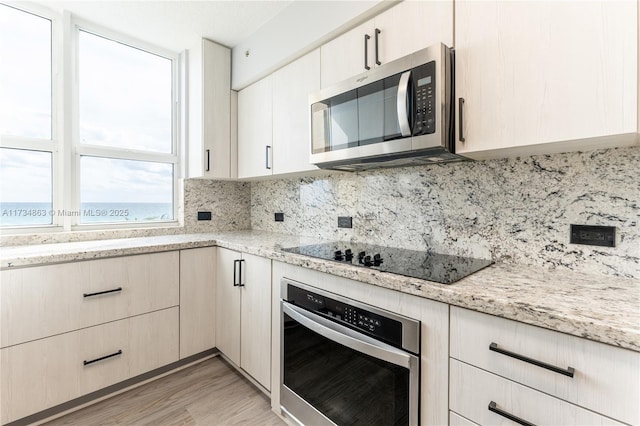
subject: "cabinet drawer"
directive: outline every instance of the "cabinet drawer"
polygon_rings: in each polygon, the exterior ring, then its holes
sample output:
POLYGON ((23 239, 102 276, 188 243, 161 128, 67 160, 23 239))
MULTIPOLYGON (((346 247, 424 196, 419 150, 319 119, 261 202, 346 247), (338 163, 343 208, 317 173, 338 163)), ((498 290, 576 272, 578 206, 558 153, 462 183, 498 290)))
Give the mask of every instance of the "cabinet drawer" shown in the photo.
POLYGON ((2 424, 16 420, 178 360, 178 307, 159 311, 2 349, 0 351, 0 373, 1 385, 0 420, 2 424))
POLYGON ((470 421, 450 410, 449 415, 449 426, 477 426, 477 424, 470 421))
POLYGON ((473 422, 483 425, 515 424, 505 416, 512 415, 533 424, 544 425, 622 425, 615 421, 582 408, 477 368, 452 359, 450 367, 450 409, 473 422), (502 411, 502 415, 489 410, 490 403, 495 403, 494 409, 502 411))
POLYGON ((635 424, 640 423, 640 410, 637 403, 640 398, 640 353, 497 317, 459 308, 451 307, 451 328, 450 357, 457 359, 578 405, 626 423, 635 424), (575 370, 572 378, 540 366, 515 358, 514 353, 562 369, 570 367, 575 370), (512 352, 506 355, 489 349, 494 342, 497 349, 512 352))
POLYGON ((70 331, 178 305, 179 301, 179 256, 177 251, 79 262, 1 271, 0 300, 0 346, 5 347, 70 331), (93 294, 117 289, 121 290, 100 294, 93 294))

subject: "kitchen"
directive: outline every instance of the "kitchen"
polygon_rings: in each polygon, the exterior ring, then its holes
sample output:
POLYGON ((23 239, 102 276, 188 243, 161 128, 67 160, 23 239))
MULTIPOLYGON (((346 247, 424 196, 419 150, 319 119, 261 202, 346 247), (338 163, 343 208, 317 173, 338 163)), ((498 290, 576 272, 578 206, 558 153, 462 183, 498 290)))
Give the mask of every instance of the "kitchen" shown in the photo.
MULTIPOLYGON (((381 424, 640 424, 640 275, 638 107, 638 3, 634 1, 599 2, 456 1, 99 3, 11 3, 12 10, 51 20, 52 86, 50 134, 21 137, 3 119, 0 157, 2 220, 0 256, 0 422, 5 425, 44 422, 159 377, 214 357, 223 359, 267 399, 272 411, 291 424, 371 424, 361 415, 375 413, 381 424), (338 118, 347 104, 331 100, 386 78, 389 67, 443 43, 436 64, 445 63, 455 47, 449 70, 433 74, 440 114, 436 132, 448 152, 474 160, 338 171, 334 168, 367 164, 356 159, 322 169, 309 162, 314 140, 322 140, 335 154, 351 128, 338 118), (128 116, 144 119, 115 96, 120 71, 106 63, 125 56, 125 49, 151 52, 170 83, 172 96, 149 94, 154 104, 171 105, 163 149, 138 135, 119 145, 109 131, 128 116), (49 154, 45 199, 22 199, 35 172, 31 160, 9 169, 8 151, 49 154), (44 220, 8 226, 3 212, 40 211, 5 207, 5 201, 48 203, 44 220), (229 13, 218 25, 230 32, 241 15, 253 27, 233 42, 208 32, 207 19, 229 13), (158 220, 129 220, 136 201, 170 207, 158 220), (314 337, 287 337, 306 329, 328 334, 332 350, 313 348, 314 337), (324 372, 300 374, 294 367, 319 364, 303 356, 327 353, 324 372), (351 400, 341 393, 333 400, 316 400, 351 383, 364 393, 351 400), (438 283, 478 260, 489 261, 446 284, 438 283), (344 377, 330 375, 337 361, 354 366, 344 377), (319 100, 334 109, 315 120, 313 103, 319 100), (93 98, 112 108, 108 114, 88 102, 93 98), (362 344, 378 354, 365 369, 366 352, 362 344), (119 199, 104 199, 107 190, 118 191, 119 199), (127 201, 105 209, 100 201, 127 201), (397 339, 376 333, 394 329, 397 339), (347 80, 353 85, 333 93, 347 80), (145 198, 154 191, 166 198, 145 198), (345 344, 346 337, 366 342, 345 344)), ((365 133, 388 119, 364 113, 365 133)), ((144 74, 126 88, 132 93, 157 78, 144 74)), ((363 149, 397 143, 393 139, 364 144, 363 149)), ((131 77, 138 55, 124 65, 131 77)), ((432 151, 421 157, 410 156, 440 162, 432 151)), ((143 131, 160 134, 155 122, 143 131)), ((392 96, 402 91, 395 81, 392 96)))

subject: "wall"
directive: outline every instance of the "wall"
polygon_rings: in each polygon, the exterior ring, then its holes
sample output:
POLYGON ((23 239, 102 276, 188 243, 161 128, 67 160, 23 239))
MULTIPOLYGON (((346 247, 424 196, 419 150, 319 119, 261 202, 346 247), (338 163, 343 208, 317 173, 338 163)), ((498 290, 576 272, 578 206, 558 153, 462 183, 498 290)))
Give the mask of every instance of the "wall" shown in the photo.
POLYGON ((321 237, 330 240, 365 241, 384 245, 495 259, 499 261, 580 270, 593 273, 640 278, 640 147, 631 147, 588 152, 405 168, 385 169, 352 174, 337 172, 321 177, 258 182, 251 183, 251 225, 253 229, 321 237), (570 223, 617 226, 617 247, 611 248, 569 244, 569 227, 570 223), (337 215, 353 216, 353 229, 337 229, 337 215), (285 212, 285 222, 274 222, 273 212, 285 212))

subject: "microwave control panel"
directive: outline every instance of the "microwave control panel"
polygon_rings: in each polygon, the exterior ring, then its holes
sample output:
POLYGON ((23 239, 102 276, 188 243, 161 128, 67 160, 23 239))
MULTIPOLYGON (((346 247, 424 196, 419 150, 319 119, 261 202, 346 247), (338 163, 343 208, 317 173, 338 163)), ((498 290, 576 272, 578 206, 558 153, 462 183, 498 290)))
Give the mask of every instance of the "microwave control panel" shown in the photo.
POLYGON ((435 61, 431 61, 412 70, 412 74, 414 91, 414 117, 413 130, 412 134, 415 136, 436 133, 436 104, 435 100, 436 86, 436 79, 435 77, 436 65, 435 61))

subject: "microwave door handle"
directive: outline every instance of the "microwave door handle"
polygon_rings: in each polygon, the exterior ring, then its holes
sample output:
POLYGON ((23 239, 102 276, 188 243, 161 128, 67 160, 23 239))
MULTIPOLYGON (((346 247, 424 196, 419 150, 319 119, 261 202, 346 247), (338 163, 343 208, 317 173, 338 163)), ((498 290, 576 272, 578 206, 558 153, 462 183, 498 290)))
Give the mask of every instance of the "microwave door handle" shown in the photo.
POLYGON ((384 343, 372 339, 353 331, 348 328, 328 320, 316 314, 304 310, 287 302, 282 301, 282 312, 288 315, 294 320, 306 328, 328 339, 354 350, 405 368, 410 369, 416 361, 417 357, 411 355, 384 343))
POLYGON ((398 85, 397 98, 397 107, 396 105, 399 126, 403 137, 411 136, 411 130, 409 120, 409 116, 411 112, 407 108, 409 92, 409 84, 411 72, 410 70, 402 74, 398 85))

